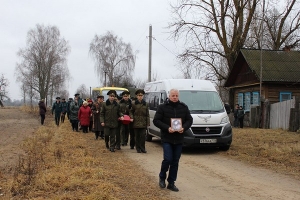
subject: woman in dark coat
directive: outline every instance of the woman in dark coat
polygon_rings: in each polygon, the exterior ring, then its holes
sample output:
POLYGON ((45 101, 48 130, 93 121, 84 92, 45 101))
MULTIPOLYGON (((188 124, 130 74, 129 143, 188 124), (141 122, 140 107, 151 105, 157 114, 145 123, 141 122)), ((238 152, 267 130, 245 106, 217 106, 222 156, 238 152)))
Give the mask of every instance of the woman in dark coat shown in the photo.
POLYGON ((104 98, 103 96, 97 96, 97 100, 93 105, 92 109, 93 117, 93 126, 95 133, 96 140, 97 140, 99 136, 103 139, 104 139, 104 128, 105 127, 101 126, 100 119, 100 113, 104 98))
POLYGON ((43 99, 39 102, 38 106, 39 104, 39 111, 41 118, 41 125, 45 124, 44 123, 46 111, 46 107, 44 101, 44 99, 43 99))
POLYGON ((90 122, 90 117, 92 113, 90 107, 88 106, 88 102, 84 101, 83 104, 84 105, 80 107, 78 114, 78 118, 80 122, 81 128, 82 126, 83 133, 88 133, 88 129, 90 122))

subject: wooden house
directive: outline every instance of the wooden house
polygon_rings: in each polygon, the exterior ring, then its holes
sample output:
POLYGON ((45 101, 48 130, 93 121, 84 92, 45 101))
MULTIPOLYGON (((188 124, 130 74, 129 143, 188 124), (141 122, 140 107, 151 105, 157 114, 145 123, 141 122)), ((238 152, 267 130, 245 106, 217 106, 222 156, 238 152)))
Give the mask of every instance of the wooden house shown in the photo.
POLYGON ((225 83, 224 86, 231 89, 231 95, 230 99, 234 101, 229 103, 232 107, 236 104, 242 105, 246 111, 250 111, 251 105, 259 105, 267 100, 270 104, 291 99, 294 96, 300 96, 300 52, 296 51, 280 50, 282 51, 265 50, 241 49, 225 83))

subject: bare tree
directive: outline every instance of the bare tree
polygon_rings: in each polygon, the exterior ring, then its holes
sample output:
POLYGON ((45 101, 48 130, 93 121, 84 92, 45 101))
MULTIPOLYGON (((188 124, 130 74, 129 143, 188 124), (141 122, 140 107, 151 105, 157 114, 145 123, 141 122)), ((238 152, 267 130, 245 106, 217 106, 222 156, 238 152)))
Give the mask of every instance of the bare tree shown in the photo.
POLYGON ((81 98, 85 99, 90 97, 89 91, 86 86, 85 84, 82 84, 77 88, 76 93, 80 94, 81 98))
POLYGON ((120 85, 125 78, 125 81, 128 77, 132 77, 132 73, 135 67, 135 57, 132 51, 131 45, 123 42, 122 39, 115 36, 112 32, 108 32, 104 35, 100 36, 96 35, 90 44, 90 48, 89 52, 95 60, 95 71, 97 72, 97 76, 102 80, 106 79, 106 75, 108 76, 107 85, 121 86, 120 85))
POLYGON ((9 97, 8 98, 8 93, 6 89, 9 84, 8 80, 5 78, 3 74, 2 74, 0 78, 0 106, 3 107, 4 105, 3 106, 3 101, 4 99, 8 99, 9 97))
MULTIPOLYGON (((296 5, 296 0, 290 0, 285 2, 285 4, 282 8, 282 10, 279 10, 281 6, 277 4, 273 4, 268 6, 266 10, 266 14, 264 18, 265 27, 264 34, 264 38, 262 42, 264 48, 270 49, 277 50, 285 48, 289 48, 290 49, 298 47, 299 50, 300 34, 299 30, 300 24, 300 13, 299 9, 293 9, 297 7, 296 5)), ((298 4, 299 6, 299 1, 298 4)))
MULTIPOLYGON (((244 47, 259 47, 260 42, 262 14, 262 0, 204 0, 200 1, 192 0, 181 0, 175 5, 171 5, 174 12, 174 21, 169 26, 175 39, 183 37, 185 41, 186 49, 178 57, 185 65, 183 72, 186 73, 189 68, 197 68, 193 71, 200 72, 198 76, 202 77, 207 76, 205 78, 218 82, 227 78, 229 72, 232 67, 240 49, 244 47)), ((279 6, 277 1, 269 1, 266 11, 264 35, 265 40, 264 47, 272 49, 278 49, 288 45, 297 46, 299 41, 299 9, 295 11, 296 0, 288 0, 284 2, 284 6, 279 6), (283 11, 276 11, 276 8, 283 8, 283 11)), ((185 74, 188 78, 190 74, 185 74)))
POLYGON ((226 79, 227 73, 224 74, 219 72, 220 65, 219 61, 221 57, 225 58, 227 63, 227 72, 233 65, 235 59, 240 48, 242 48, 247 37, 249 29, 257 4, 258 0, 238 0, 234 1, 226 0, 217 0, 219 1, 209 0, 198 1, 192 0, 181 0, 177 6, 172 6, 175 16, 174 22, 170 26, 173 30, 174 38, 185 37, 186 45, 185 51, 179 55, 181 61, 198 68, 202 68, 206 71, 211 71, 219 78, 226 79))
MULTIPOLYGON (((21 87, 25 89, 30 89, 30 96, 34 96, 35 93, 37 98, 43 99, 49 96, 52 100, 52 96, 64 86, 65 81, 67 81, 69 77, 69 73, 68 69, 66 65, 66 58, 70 50, 68 43, 65 39, 61 38, 59 30, 56 26, 50 26, 36 25, 35 29, 28 30, 27 38, 27 45, 25 48, 18 50, 18 55, 21 59, 21 62, 17 64, 16 70, 17 80, 21 81, 26 87, 21 87)), ((25 93, 28 94, 29 91, 25 93)))

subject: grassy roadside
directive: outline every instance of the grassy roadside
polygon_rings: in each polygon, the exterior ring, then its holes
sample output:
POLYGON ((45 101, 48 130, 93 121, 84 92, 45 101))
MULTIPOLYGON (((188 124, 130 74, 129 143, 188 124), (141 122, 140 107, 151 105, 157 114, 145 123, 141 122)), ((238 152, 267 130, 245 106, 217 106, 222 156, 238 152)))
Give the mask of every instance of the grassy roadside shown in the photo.
POLYGON ((168 190, 160 190, 158 194, 158 187, 155 181, 143 172, 144 171, 132 161, 124 156, 121 151, 114 153, 109 152, 105 147, 103 140, 96 140, 89 134, 78 133, 70 131, 69 123, 66 123, 58 128, 53 125, 49 127, 42 126, 35 134, 34 137, 26 139, 21 147, 26 151, 26 156, 19 159, 19 162, 15 169, 12 179, 8 181, 5 190, 11 192, 13 199, 89 199, 93 200, 102 199, 170 199, 168 190))
POLYGON ((300 180, 300 134, 295 132, 290 132, 279 129, 275 130, 271 129, 262 129, 246 128, 242 129, 238 128, 233 128, 233 142, 229 151, 225 152, 219 152, 219 154, 257 166, 272 170, 284 174, 289 175, 299 180, 300 180))
MULTIPOLYGON (((49 126, 44 126, 40 127, 33 137, 27 139, 23 142, 22 147, 26 152, 26 156, 20 158, 17 166, 15 167, 13 175, 8 177, 0 172, 0 178, 6 178, 6 182, 1 184, 2 188, 0 191, 10 191, 5 193, 5 199, 116 199, 171 199, 169 190, 158 190, 157 181, 145 173, 142 168, 129 159, 120 151, 112 153, 105 149, 103 140, 96 140, 88 134, 72 132, 69 123, 64 124, 58 128, 52 122, 49 126)), ((219 151, 217 154, 230 158, 236 159, 253 165, 274 170, 279 173, 290 175, 299 180, 300 180, 300 134, 281 130, 255 129, 248 128, 240 129, 234 128, 233 144, 228 152, 219 151)))

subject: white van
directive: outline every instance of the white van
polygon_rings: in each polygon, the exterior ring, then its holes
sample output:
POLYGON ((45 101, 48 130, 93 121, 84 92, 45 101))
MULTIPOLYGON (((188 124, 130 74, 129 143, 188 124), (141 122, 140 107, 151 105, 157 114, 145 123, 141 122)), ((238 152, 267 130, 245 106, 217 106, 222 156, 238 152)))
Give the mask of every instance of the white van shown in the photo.
POLYGON ((145 92, 145 101, 149 103, 150 113, 150 126, 146 134, 146 140, 151 141, 153 136, 159 138, 161 135, 160 131, 153 123, 154 116, 159 104, 163 104, 167 99, 169 95, 169 91, 172 89, 179 89, 179 100, 188 106, 193 118, 193 125, 189 130, 185 131, 184 146, 200 146, 204 147, 207 146, 218 147, 223 150, 229 150, 232 140, 232 130, 228 115, 230 108, 227 112, 223 103, 214 85, 210 81, 194 79, 167 79, 163 80, 146 83, 144 90, 145 92))

